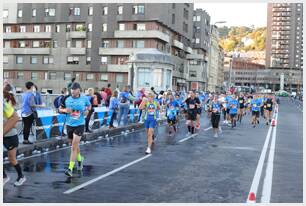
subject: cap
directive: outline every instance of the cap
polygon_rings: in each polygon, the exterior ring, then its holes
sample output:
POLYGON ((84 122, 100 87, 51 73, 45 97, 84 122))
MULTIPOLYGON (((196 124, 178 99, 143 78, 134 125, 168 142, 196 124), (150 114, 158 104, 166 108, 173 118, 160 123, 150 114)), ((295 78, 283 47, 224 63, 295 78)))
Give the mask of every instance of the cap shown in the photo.
POLYGON ((75 82, 71 85, 71 89, 73 90, 77 89, 81 89, 81 87, 79 83, 75 82))

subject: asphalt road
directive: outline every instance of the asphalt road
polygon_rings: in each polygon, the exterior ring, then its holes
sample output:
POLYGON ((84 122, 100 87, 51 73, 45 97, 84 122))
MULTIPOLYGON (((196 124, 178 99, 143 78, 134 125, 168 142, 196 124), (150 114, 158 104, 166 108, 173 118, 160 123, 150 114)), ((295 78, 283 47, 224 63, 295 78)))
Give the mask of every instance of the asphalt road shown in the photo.
MULTIPOLYGON (((22 187, 13 187, 13 180, 5 185, 3 194, 5 203, 36 202, 46 203, 77 202, 95 202, 124 203, 128 202, 143 203, 148 202, 165 203, 169 202, 204 203, 243 203, 247 200, 267 135, 269 128, 261 118, 259 127, 253 128, 250 123, 250 115, 245 116, 241 125, 233 129, 222 125, 223 134, 218 138, 214 138, 206 115, 202 115, 202 127, 197 136, 190 138, 186 136, 187 130, 183 122, 181 124, 177 134, 173 137, 168 136, 166 126, 159 126, 157 130, 158 137, 152 155, 145 156, 146 140, 144 130, 117 137, 108 141, 104 139, 81 146, 81 151, 85 158, 85 166, 82 174, 75 172, 74 178, 68 178, 64 175, 64 171, 68 164, 70 150, 66 149, 21 161, 22 167, 28 180, 22 187)), ((256 202, 260 202, 264 185, 269 183, 270 179, 272 184, 270 202, 303 202, 303 187, 302 112, 295 104, 282 99, 278 115, 277 128, 272 129, 275 133, 275 150, 271 150, 272 140, 269 144, 264 162, 256 195, 256 202), (268 161, 269 154, 275 151, 273 161, 268 161), (272 178, 268 179, 269 168, 273 166, 272 178)), ((12 167, 4 165, 12 179, 17 175, 12 167)))

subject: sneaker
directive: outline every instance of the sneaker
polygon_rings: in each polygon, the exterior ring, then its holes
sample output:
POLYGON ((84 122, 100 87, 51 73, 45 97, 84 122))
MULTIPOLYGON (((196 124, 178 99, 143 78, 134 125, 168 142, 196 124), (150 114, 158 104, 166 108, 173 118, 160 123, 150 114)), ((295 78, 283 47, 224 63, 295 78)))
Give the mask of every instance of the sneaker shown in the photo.
POLYGON ((148 147, 145 153, 147 154, 151 154, 151 149, 152 148, 148 147))
POLYGON ((67 177, 72 177, 73 175, 72 170, 70 170, 69 168, 65 171, 65 175, 69 176, 67 177))
POLYGON ((10 181, 10 177, 8 176, 5 178, 3 178, 3 186, 8 182, 10 181))
POLYGON ((187 136, 191 135, 191 132, 189 132, 185 135, 187 136))
POLYGON ((268 121, 267 123, 266 121, 266 125, 269 125, 268 121))
POLYGON ((254 128, 257 126, 254 124, 253 127, 254 128))
POLYGON ((77 170, 80 171, 83 169, 84 158, 82 155, 81 160, 82 161, 78 161, 77 170))
POLYGON ((23 141, 23 144, 33 144, 33 143, 27 140, 23 141))
POLYGON ((18 178, 14 184, 14 186, 20 186, 26 181, 26 177, 23 175, 22 177, 18 177, 18 178))
POLYGON ((222 134, 222 130, 220 126, 219 129, 219 133, 222 134))
POLYGON ((213 136, 216 138, 218 138, 218 134, 217 133, 213 136))

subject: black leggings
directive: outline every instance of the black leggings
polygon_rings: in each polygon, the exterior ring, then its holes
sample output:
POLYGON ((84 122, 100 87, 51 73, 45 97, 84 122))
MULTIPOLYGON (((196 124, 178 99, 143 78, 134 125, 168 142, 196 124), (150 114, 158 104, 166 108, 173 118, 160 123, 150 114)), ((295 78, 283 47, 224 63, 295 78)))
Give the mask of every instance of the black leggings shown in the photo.
POLYGON ((25 141, 29 141, 28 140, 30 133, 31 128, 34 121, 34 117, 33 112, 30 116, 26 117, 22 117, 23 125, 23 137, 25 141))
POLYGON ((211 119, 212 127, 214 128, 218 128, 219 126, 220 117, 220 113, 212 113, 211 119))
POLYGON ((92 108, 89 112, 87 116, 86 117, 85 124, 86 132, 90 131, 89 130, 89 124, 92 113, 93 115, 94 109, 92 108))

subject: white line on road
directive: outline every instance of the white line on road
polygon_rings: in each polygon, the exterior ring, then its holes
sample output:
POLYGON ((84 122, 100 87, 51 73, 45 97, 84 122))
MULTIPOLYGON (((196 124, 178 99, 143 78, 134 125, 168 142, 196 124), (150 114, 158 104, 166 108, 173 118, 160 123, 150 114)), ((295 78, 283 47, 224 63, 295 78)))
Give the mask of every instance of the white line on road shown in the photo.
MULTIPOLYGON (((180 140, 180 141, 177 142, 180 143, 181 143, 188 140, 193 137, 199 135, 197 134, 193 134, 189 136, 180 140)), ((209 131, 207 130, 212 129, 212 127, 207 127, 209 128, 205 128, 204 131, 209 131)))
MULTIPOLYGON (((253 178, 253 179, 249 194, 253 192, 256 196, 258 188, 262 172, 267 150, 270 139, 272 128, 272 126, 270 125, 266 138, 264 145, 262 149, 262 150, 259 161, 258 162, 254 177, 253 178)), ((248 196, 246 202, 249 203, 249 201, 248 196)))
MULTIPOLYGON (((276 125, 273 130, 272 134, 272 138, 270 147, 268 159, 265 176, 263 186, 262 192, 261 203, 270 203, 271 193, 272 189, 273 171, 274 156, 275 152, 276 133, 277 125, 276 125)), ((276 121, 277 123, 278 115, 278 114, 276 114, 276 121)))
POLYGON ((72 188, 64 192, 64 194, 70 194, 85 187, 98 181, 105 178, 122 170, 135 164, 152 156, 150 153, 149 155, 147 155, 131 162, 120 167, 102 175, 95 178, 82 184, 72 188))

